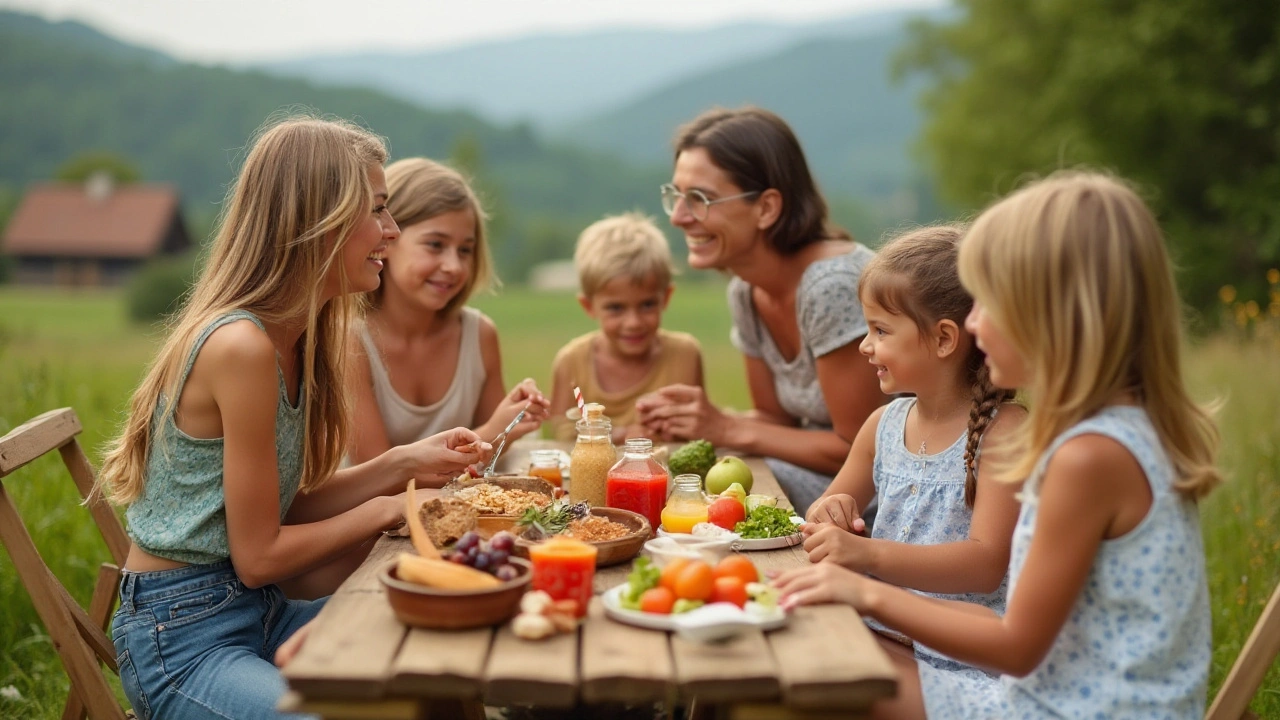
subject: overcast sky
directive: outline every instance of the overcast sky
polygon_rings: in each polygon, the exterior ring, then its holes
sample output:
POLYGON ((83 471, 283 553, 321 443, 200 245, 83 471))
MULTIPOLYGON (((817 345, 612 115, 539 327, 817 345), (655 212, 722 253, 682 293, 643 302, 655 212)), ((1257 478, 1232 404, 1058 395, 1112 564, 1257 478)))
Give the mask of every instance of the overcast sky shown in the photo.
POLYGON ((158 49, 181 59, 210 62, 241 62, 354 51, 434 49, 541 32, 567 32, 616 27, 697 27, 749 20, 805 21, 884 9, 944 6, 944 0, 373 0, 369 2, 343 0, 0 0, 0 7, 31 12, 53 20, 78 19, 122 40, 158 49))

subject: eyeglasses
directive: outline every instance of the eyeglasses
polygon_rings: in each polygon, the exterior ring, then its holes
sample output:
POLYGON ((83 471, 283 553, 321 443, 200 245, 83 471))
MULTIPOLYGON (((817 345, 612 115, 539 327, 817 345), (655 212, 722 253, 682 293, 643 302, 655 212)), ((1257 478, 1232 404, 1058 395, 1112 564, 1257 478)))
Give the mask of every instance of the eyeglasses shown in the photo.
POLYGON ((695 189, 683 194, 673 184, 667 183, 660 187, 662 205, 665 212, 669 217, 674 215, 679 201, 683 200, 691 215, 700 222, 706 220, 710 207, 716 204, 738 199, 748 198, 760 194, 760 191, 752 191, 715 199, 709 199, 701 190, 695 189))

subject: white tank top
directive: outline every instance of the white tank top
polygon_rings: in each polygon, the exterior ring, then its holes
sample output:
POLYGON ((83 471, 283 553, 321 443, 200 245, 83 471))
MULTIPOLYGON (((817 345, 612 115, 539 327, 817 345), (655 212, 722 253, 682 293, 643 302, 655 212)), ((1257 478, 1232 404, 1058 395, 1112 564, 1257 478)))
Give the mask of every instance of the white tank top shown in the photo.
POLYGON ((374 395, 391 446, 405 445, 445 430, 457 427, 471 427, 486 376, 480 348, 479 329, 481 312, 469 307, 462 307, 461 312, 462 329, 455 373, 449 388, 441 399, 428 406, 414 405, 401 398, 393 388, 387 369, 366 325, 360 325, 359 334, 369 359, 374 395))

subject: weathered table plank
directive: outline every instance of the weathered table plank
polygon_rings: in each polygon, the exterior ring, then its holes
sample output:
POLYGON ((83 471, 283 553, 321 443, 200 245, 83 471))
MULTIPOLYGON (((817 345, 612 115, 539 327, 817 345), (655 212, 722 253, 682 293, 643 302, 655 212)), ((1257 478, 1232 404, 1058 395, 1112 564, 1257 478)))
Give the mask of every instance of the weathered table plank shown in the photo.
POLYGON ((477 699, 483 695, 484 688, 483 677, 493 637, 493 629, 487 627, 472 630, 444 631, 415 628, 409 630, 404 642, 391 667, 390 692, 400 695, 477 699))
POLYGON ((369 592, 350 592, 333 595, 317 617, 315 625, 298 655, 282 672, 292 688, 309 699, 373 699, 382 697, 390 677, 392 663, 406 634, 406 629, 394 615, 384 594, 369 592))
POLYGON ((630 703, 653 702, 670 696, 675 689, 674 668, 666 633, 634 627, 615 622, 605 617, 602 601, 595 597, 581 632, 583 638, 580 663, 582 699, 589 703, 609 702, 630 703))
POLYGON ((892 694, 896 685, 894 669, 891 662, 878 647, 870 632, 855 612, 847 606, 826 605, 799 608, 793 612, 787 627, 768 634, 768 640, 775 658, 786 658, 778 667, 784 700, 790 705, 813 708, 866 707, 876 698, 892 694), (864 648, 863 653, 850 649, 858 647, 864 648), (865 648, 874 648, 875 652, 866 652, 865 648))
POLYGON ((690 641, 673 634, 670 639, 679 696, 686 701, 697 698, 699 702, 715 704, 762 700, 775 700, 780 697, 779 671, 762 631, 752 630, 723 641, 709 644, 690 641))
POLYGON ((579 633, 559 634, 538 642, 525 641, 515 636, 509 623, 495 630, 493 644, 484 676, 486 688, 485 697, 486 704, 503 705, 513 704, 558 707, 570 707, 577 700, 579 644, 579 633))

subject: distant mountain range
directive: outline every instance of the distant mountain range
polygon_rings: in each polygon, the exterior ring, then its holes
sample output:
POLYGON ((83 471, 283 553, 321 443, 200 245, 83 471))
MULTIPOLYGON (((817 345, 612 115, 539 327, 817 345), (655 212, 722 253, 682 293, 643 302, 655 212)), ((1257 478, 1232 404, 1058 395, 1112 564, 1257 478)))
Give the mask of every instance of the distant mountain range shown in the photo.
POLYGON ((862 14, 843 19, 801 24, 745 23, 699 30, 611 30, 572 34, 543 34, 508 40, 485 42, 447 50, 410 53, 377 53, 308 56, 257 66, 268 73, 306 78, 323 84, 371 86, 426 106, 467 108, 497 121, 528 121, 547 128, 583 120, 690 77, 775 53, 795 43, 822 37, 869 37, 898 30, 905 19, 920 14, 899 11, 862 14))
POLYGON ((817 23, 786 25, 745 24, 702 30, 629 30, 570 35, 544 35, 436 52, 309 57, 262 66, 266 72, 307 78, 320 83, 372 86, 427 107, 462 106, 492 118, 530 122, 537 129, 568 144, 610 152, 647 165, 670 167, 670 140, 676 127, 710 106, 756 104, 774 110, 790 122, 810 154, 810 159, 827 192, 866 199, 884 198, 921 185, 910 148, 920 125, 915 85, 890 82, 891 57, 906 39, 905 24, 914 18, 943 19, 950 10, 882 12, 817 23))

